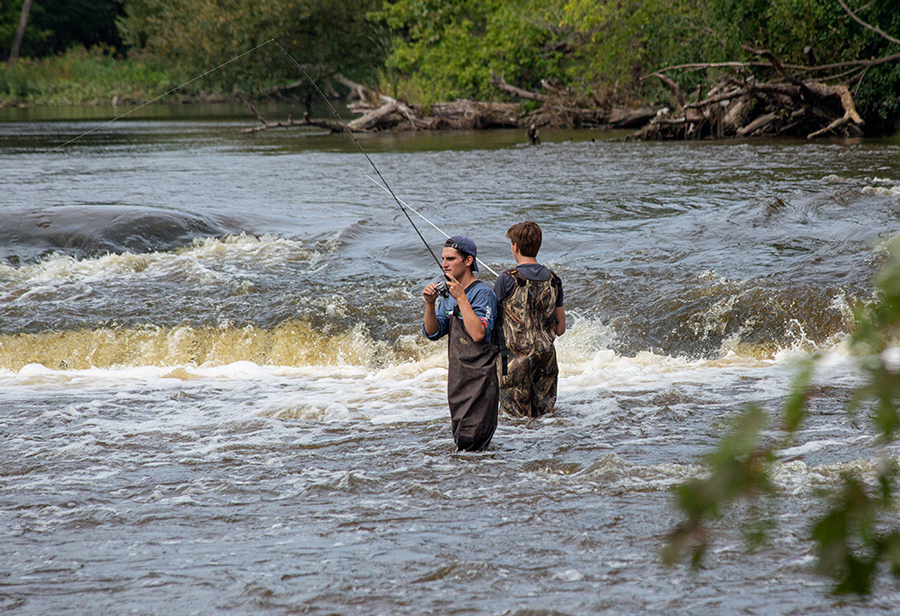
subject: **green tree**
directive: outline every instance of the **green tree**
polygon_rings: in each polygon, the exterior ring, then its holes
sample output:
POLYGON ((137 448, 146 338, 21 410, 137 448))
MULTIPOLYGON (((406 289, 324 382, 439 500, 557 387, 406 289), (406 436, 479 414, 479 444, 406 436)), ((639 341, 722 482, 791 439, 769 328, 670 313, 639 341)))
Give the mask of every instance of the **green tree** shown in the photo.
MULTIPOLYGON (((389 0, 371 17, 387 25, 393 35, 386 70, 392 84, 405 84, 407 96, 425 102, 461 97, 489 99, 497 94, 489 82, 494 72, 518 87, 538 90, 543 79, 588 95, 588 103, 633 102, 665 96, 659 81, 646 79, 648 75, 664 67, 692 63, 731 62, 755 59, 743 46, 769 49, 787 63, 803 65, 805 48, 810 48, 821 64, 856 61, 898 53, 896 44, 853 20, 836 0, 485 0, 389 0)), ((861 111, 892 120, 900 116, 900 61, 867 70, 861 81, 852 82, 861 111)), ((886 32, 900 33, 900 13, 894 1, 872 2, 849 0, 864 20, 886 32)), ((684 91, 719 81, 721 73, 687 71, 678 76, 684 91)))
MULTIPOLYGON (((388 66, 410 85, 411 92, 426 101, 463 97, 491 98, 496 91, 490 84, 492 74, 502 75, 508 82, 523 88, 538 90, 544 81, 572 88, 579 94, 596 95, 590 100, 633 99, 641 87, 640 77, 655 61, 654 54, 672 49, 667 43, 682 35, 671 28, 673 21, 681 20, 690 3, 686 1, 665 2, 661 0, 456 0, 394 0, 372 16, 387 24, 395 36, 388 66)), ((688 43, 683 49, 694 49, 688 43)))
MULTIPOLYGON (((73 46, 105 46, 122 50, 122 44, 116 25, 116 19, 123 11, 123 0, 34 0, 19 56, 37 58, 61 53, 73 46)), ((10 52, 22 9, 22 0, 0 0, 0 46, 4 59, 10 52)))
POLYGON ((388 66, 410 84, 412 92, 427 101, 457 97, 491 98, 495 91, 489 83, 493 72, 502 75, 507 81, 525 89, 540 89, 543 79, 592 96, 592 102, 637 100, 644 86, 643 76, 661 65, 704 60, 703 52, 716 46, 709 42, 711 14, 703 4, 684 0, 550 0, 478 1, 394 0, 373 16, 384 21, 395 35, 388 66))
MULTIPOLYGON (((771 50, 784 62, 800 65, 808 63, 803 50, 811 50, 817 64, 822 65, 878 58, 900 53, 900 45, 854 20, 837 0, 753 0, 747 3, 736 0, 707 0, 712 21, 719 24, 726 44, 723 48, 725 56, 709 60, 748 58, 739 46, 745 44, 771 50)), ((900 60, 874 68, 861 75, 861 80, 852 80, 849 85, 854 86, 858 105, 866 116, 890 119, 900 117, 900 60)), ((845 4, 868 24, 896 37, 900 37, 900 4, 893 0, 870 2, 866 0, 845 0, 845 4)))
POLYGON ((398 0, 385 3, 383 9, 370 15, 372 19, 386 24, 393 36, 391 54, 386 63, 387 71, 399 75, 411 97, 426 103, 460 97, 490 99, 495 91, 489 83, 494 72, 523 87, 535 86, 543 77, 555 77, 557 72, 555 67, 561 55, 544 23, 554 21, 547 11, 555 3, 550 0, 515 0, 511 2, 499 0, 398 0))
MULTIPOLYGON (((365 17, 376 0, 126 0, 126 16, 118 21, 124 40, 135 49, 148 52, 168 62, 185 76, 198 74, 273 39, 287 50, 318 81, 340 71, 359 81, 374 73, 381 61, 382 48, 377 43, 377 30, 365 17)), ((295 66, 285 60, 276 45, 269 45, 230 70, 216 72, 203 81, 205 86, 213 85, 226 93, 261 92, 270 87, 296 81, 301 77, 295 66)))

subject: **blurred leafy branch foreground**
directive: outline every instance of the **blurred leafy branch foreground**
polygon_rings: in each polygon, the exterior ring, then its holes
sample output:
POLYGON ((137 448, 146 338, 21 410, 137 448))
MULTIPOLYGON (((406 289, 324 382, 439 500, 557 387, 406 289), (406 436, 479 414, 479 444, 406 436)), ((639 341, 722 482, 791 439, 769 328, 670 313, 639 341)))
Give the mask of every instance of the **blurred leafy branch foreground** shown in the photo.
MULTIPOLYGON (((847 413, 865 412, 879 452, 873 472, 847 471, 829 497, 823 512, 811 523, 810 538, 817 551, 817 571, 834 579, 836 593, 869 594, 881 568, 887 567, 895 578, 900 579, 900 530, 898 526, 898 463, 889 450, 900 429, 900 355, 896 346, 900 329, 900 238, 895 238, 889 248, 890 258, 877 277, 875 301, 856 310, 856 326, 849 345, 865 378, 848 403, 847 413)), ((808 403, 815 394, 814 377, 817 358, 814 354, 801 365, 781 415, 777 437, 764 441, 768 420, 762 408, 752 407, 737 417, 731 433, 721 440, 716 450, 704 458, 708 473, 676 487, 675 500, 683 519, 670 534, 662 556, 670 565, 689 552, 693 565, 699 565, 709 544, 709 525, 740 502, 747 504, 746 534, 752 545, 762 543, 771 529, 762 499, 778 498, 772 479, 778 450, 789 445, 808 417, 808 403)))

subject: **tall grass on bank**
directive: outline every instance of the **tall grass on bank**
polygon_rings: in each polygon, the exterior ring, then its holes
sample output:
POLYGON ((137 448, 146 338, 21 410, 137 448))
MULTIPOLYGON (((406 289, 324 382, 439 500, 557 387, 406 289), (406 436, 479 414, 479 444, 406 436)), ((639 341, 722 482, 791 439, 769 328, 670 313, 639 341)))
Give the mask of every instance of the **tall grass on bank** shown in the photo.
MULTIPOLYGON (((21 105, 48 105, 111 104, 115 98, 123 103, 138 103, 147 101, 179 85, 179 77, 166 69, 162 62, 149 56, 138 56, 125 59, 115 58, 109 49, 100 47, 89 49, 74 47, 60 55, 39 59, 21 59, 13 65, 0 64, 0 106, 21 105)), ((191 92, 182 92, 181 96, 189 96, 191 92)))

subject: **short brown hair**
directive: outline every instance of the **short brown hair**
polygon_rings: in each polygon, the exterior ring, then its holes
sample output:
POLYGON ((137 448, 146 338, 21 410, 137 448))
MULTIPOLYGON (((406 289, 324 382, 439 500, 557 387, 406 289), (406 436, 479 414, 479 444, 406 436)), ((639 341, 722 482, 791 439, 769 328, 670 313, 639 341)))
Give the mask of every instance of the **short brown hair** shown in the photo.
POLYGON ((522 255, 526 257, 536 257, 541 246, 542 240, 542 234, 541 229, 537 223, 530 221, 525 221, 514 225, 509 228, 506 235, 513 243, 517 244, 522 255))

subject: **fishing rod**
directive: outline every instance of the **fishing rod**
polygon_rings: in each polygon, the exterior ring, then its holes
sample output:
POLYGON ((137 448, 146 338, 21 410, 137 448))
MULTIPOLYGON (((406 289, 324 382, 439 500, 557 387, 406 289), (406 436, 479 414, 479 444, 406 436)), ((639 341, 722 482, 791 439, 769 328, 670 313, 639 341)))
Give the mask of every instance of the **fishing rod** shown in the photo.
MULTIPOLYGON (((407 203, 401 200, 399 200, 401 204, 421 218, 448 239, 450 239, 450 236, 436 225, 415 209, 407 203)), ((483 266, 495 276, 499 276, 499 274, 479 258, 475 257, 475 259, 479 264, 483 266)), ((381 184, 375 179, 367 175, 366 177, 378 186, 384 190, 388 190, 385 186, 381 184)))
MULTIPOLYGON (((347 125, 340 117, 334 107, 302 65, 297 62, 286 49, 277 42, 274 43, 310 83, 327 105, 337 120, 344 128, 359 150, 365 157, 381 181, 381 185, 393 198, 412 226, 440 269, 443 276, 447 278, 440 261, 413 221, 402 201, 398 198, 364 148, 347 125)), ((445 283, 441 283, 443 287, 439 289, 440 294, 445 295, 446 289, 445 283)))
MULTIPOLYGON (((446 279, 446 275, 441 263, 407 212, 407 207, 413 211, 445 236, 449 238, 447 234, 415 210, 407 205, 398 198, 366 151, 350 129, 343 121, 331 103, 302 65, 298 63, 284 47, 274 39, 270 39, 179 85, 154 98, 87 131, 45 152, 47 154, 57 151, 149 105, 154 103, 204 77, 270 44, 274 43, 311 84, 327 105, 335 117, 370 164, 382 183, 375 182, 388 192, 393 198, 412 226, 446 279)), ((496 276, 496 272, 480 260, 477 260, 496 276)), ((445 295, 446 285, 439 291, 445 295)))
POLYGON ((208 75, 236 61, 241 58, 250 54, 275 41, 274 39, 270 39, 253 48, 240 54, 216 67, 205 72, 176 87, 169 90, 163 94, 132 109, 116 117, 45 152, 45 154, 53 153, 78 140, 117 121, 122 118, 131 114, 141 109, 208 75))

